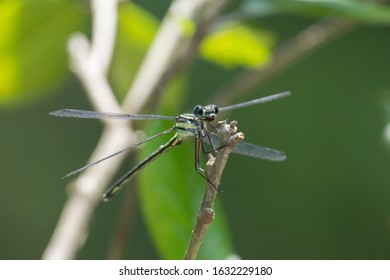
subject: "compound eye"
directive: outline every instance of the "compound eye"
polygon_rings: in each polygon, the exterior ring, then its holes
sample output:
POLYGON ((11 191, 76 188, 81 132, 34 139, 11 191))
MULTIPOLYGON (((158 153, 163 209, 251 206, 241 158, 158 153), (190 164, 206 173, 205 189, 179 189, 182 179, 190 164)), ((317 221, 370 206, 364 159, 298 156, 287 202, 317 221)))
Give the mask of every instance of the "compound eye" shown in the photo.
POLYGON ((194 115, 197 117, 199 117, 203 116, 204 112, 204 110, 203 106, 197 105, 196 107, 195 105, 194 111, 194 115))
POLYGON ((212 106, 211 106, 215 114, 218 114, 218 107, 217 106, 213 104, 212 106))

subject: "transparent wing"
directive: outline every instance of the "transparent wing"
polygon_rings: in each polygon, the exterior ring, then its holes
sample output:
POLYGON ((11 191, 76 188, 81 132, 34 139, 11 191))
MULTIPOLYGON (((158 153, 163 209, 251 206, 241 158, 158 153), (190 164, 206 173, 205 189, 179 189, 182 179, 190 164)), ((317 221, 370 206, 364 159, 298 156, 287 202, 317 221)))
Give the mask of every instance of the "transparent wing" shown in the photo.
POLYGON ((68 177, 73 176, 88 168, 93 166, 101 162, 120 154, 126 152, 139 146, 153 139, 171 132, 174 131, 174 128, 169 128, 169 129, 147 138, 143 140, 132 146, 130 146, 118 151, 103 158, 80 168, 69 173, 60 179, 64 179, 68 177))
POLYGON ((270 102, 290 95, 291 93, 288 91, 284 92, 283 92, 268 96, 241 103, 219 108, 219 112, 236 109, 254 105, 264 103, 270 102))
MULTIPOLYGON (((251 157, 267 160, 274 161, 282 161, 286 159, 286 156, 284 152, 280 151, 274 149, 253 144, 245 142, 238 142, 233 150, 233 153, 251 157)), ((210 133, 211 137, 214 147, 216 148, 220 146, 219 136, 215 133, 210 133)))
POLYGON ((85 119, 120 119, 127 120, 125 119, 136 120, 149 120, 153 119, 164 120, 170 120, 174 121, 175 117, 170 116, 154 115, 148 115, 130 114, 114 113, 100 112, 84 110, 70 109, 63 109, 49 113, 50 115, 62 117, 84 118, 85 119))
POLYGON ((287 158, 284 152, 280 151, 270 148, 257 145, 245 142, 239 142, 237 144, 233 150, 234 153, 247 156, 273 161, 283 161, 287 158))

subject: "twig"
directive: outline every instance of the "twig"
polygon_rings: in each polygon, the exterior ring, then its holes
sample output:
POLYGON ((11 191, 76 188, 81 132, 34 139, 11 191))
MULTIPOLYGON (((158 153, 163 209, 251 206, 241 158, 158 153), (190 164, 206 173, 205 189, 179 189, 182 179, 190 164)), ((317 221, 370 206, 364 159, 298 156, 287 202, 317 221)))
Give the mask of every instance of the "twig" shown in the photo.
POLYGON ((215 214, 213 208, 214 203, 217 193, 217 189, 214 187, 219 185, 222 174, 228 159, 228 157, 236 144, 244 139, 244 133, 237 133, 237 121, 232 121, 229 125, 223 120, 219 133, 221 145, 226 145, 226 147, 219 149, 215 158, 210 154, 208 162, 207 162, 205 171, 207 177, 212 184, 208 182, 207 183, 203 199, 191 237, 184 256, 184 259, 189 260, 194 260, 197 256, 201 245, 209 225, 214 219, 215 214))

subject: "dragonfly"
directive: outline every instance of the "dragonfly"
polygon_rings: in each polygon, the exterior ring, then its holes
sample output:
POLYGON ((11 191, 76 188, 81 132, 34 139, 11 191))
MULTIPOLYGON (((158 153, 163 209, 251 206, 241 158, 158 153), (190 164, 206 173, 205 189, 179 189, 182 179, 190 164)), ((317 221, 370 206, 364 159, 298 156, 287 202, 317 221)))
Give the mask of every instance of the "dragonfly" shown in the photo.
MULTIPOLYGON (((175 116, 137 114, 115 113, 102 112, 73 109, 62 109, 49 113, 54 116, 88 119, 150 120, 158 120, 173 121, 174 125, 168 129, 156 134, 141 141, 134 145, 127 147, 99 160, 82 167, 67 174, 63 178, 69 177, 112 157, 135 148, 151 140, 168 133, 175 132, 174 136, 117 180, 102 194, 102 201, 110 201, 123 187, 125 182, 129 180, 139 171, 170 149, 179 145, 184 141, 192 137, 195 139, 195 170, 199 174, 216 188, 207 178, 204 174, 204 170, 200 166, 200 160, 201 150, 204 153, 216 152, 219 148, 219 137, 215 132, 219 127, 211 125, 216 119, 218 113, 269 102, 288 96, 291 92, 287 91, 220 108, 213 104, 205 105, 198 105, 194 107, 193 113, 187 113, 175 116), (206 151, 205 144, 212 146, 210 151, 206 151)), ((238 142, 235 146, 232 152, 238 154, 251 157, 273 161, 282 161, 286 159, 285 153, 281 151, 245 142, 238 142)))

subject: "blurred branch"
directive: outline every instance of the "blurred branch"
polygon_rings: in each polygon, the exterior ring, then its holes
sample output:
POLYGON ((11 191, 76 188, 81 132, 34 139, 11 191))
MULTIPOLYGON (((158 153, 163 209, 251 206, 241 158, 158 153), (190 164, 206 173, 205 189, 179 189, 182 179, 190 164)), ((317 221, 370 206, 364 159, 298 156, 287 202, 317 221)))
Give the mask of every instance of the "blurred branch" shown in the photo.
POLYGON ((295 63, 332 40, 342 35, 351 29, 355 26, 350 22, 336 19, 330 19, 326 18, 310 26, 288 41, 275 52, 271 63, 268 67, 260 69, 253 69, 242 72, 235 77, 229 82, 225 84, 212 95, 211 100, 220 106, 224 106, 231 103, 235 99, 250 93, 250 91, 269 80, 274 76, 286 70, 295 63))
MULTIPOLYGON (((115 40, 117 16, 116 9, 118 0, 111 0, 107 1, 101 0, 92 0, 93 24, 92 42, 90 43, 85 35, 80 33, 75 34, 69 39, 68 46, 68 52, 70 56, 70 64, 71 68, 81 81, 86 90, 87 95, 93 107, 98 111, 103 111, 120 112, 120 107, 110 86, 107 80, 107 74, 110 64, 115 40)), ((107 126, 111 123, 106 121, 107 126)))
POLYGON ((172 62, 157 82, 155 90, 155 94, 157 99, 160 97, 166 86, 166 84, 176 76, 189 67, 189 66, 194 60, 197 56, 200 43, 207 34, 210 28, 217 18, 218 16, 230 1, 231 0, 224 0, 222 1, 215 1, 211 3, 207 10, 207 14, 202 18, 198 24, 196 31, 192 38, 185 47, 182 47, 182 50, 176 58, 172 62))
POLYGON ((222 145, 226 147, 219 149, 215 158, 209 153, 209 159, 206 165, 206 176, 213 185, 207 182, 205 192, 193 231, 183 259, 190 260, 194 260, 197 256, 201 245, 209 225, 214 219, 215 214, 213 208, 214 202, 216 198, 217 190, 214 186, 219 186, 221 177, 229 156, 236 144, 244 139, 244 133, 237 133, 237 121, 232 121, 229 125, 223 120, 219 133, 221 146, 222 145))
MULTIPOLYGON (((200 18, 202 22, 211 23, 212 19, 229 0, 175 0, 172 4, 162 22, 158 32, 136 76, 136 78, 123 103, 123 109, 127 112, 140 111, 140 105, 145 103, 148 97, 157 91, 162 91, 163 86, 169 80, 171 80, 173 71, 171 66, 173 61, 181 61, 183 66, 182 68, 187 65, 182 60, 188 61, 196 55, 189 56, 189 51, 180 57, 180 50, 184 48, 196 54, 199 42, 195 39, 191 40, 185 33, 184 26, 195 18, 200 18)), ((197 34, 206 32, 206 28, 199 26, 197 34)))
MULTIPOLYGON (((72 69, 79 78, 84 86, 91 103, 96 110, 120 112, 120 108, 108 83, 106 75, 111 61, 113 47, 115 40, 117 16, 116 12, 118 0, 91 0, 94 25, 91 44, 83 34, 76 34, 70 38, 68 47, 72 69)), ((120 155, 105 163, 100 164, 95 167, 84 172, 70 185, 70 196, 65 205, 62 213, 52 237, 43 255, 43 259, 73 259, 78 251, 82 246, 87 236, 90 219, 103 190, 119 166, 125 155, 120 155)), ((133 140, 132 131, 125 122, 106 122, 104 130, 99 142, 88 162, 92 162, 114 152, 117 147, 123 147, 133 140)))

